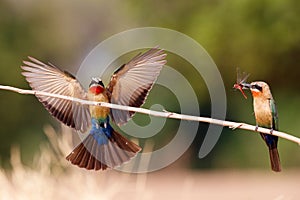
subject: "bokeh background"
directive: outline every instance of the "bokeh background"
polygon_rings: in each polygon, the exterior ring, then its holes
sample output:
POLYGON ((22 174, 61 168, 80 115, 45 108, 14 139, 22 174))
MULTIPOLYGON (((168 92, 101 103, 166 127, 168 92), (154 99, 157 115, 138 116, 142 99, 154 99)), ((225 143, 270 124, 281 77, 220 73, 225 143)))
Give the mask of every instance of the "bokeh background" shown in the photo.
MULTIPOLYGON (((300 137, 300 120, 299 116, 300 88, 299 80, 300 70, 300 2, 296 0, 214 0, 186 1, 174 0, 130 1, 76 0, 72 1, 58 0, 26 0, 22 1, 10 0, 0 0, 0 84, 25 88, 29 88, 21 73, 20 64, 29 55, 48 61, 69 71, 75 73, 88 52, 100 42, 117 33, 133 28, 150 26, 170 28, 183 33, 193 38, 205 48, 217 65, 225 84, 227 97, 227 120, 241 121, 255 125, 252 107, 252 98, 244 99, 240 93, 233 90, 232 87, 236 80, 236 66, 251 74, 249 80, 263 80, 269 83, 278 108, 280 130, 300 137)), ((41 146, 50 146, 48 137, 44 133, 45 126, 51 125, 57 133, 61 132, 60 126, 33 96, 22 95, 6 91, 0 91, 0 165, 3 170, 11 171, 11 147, 18 147, 20 151, 21 161, 25 166, 34 167, 36 155, 41 152, 41 146)), ((248 131, 224 129, 218 142, 210 154, 202 159, 198 159, 198 150, 207 130, 207 124, 200 124, 196 139, 186 153, 169 168, 180 170, 191 170, 203 173, 213 170, 222 171, 257 171, 261 174, 270 174, 267 150, 259 135, 248 131)), ((168 58, 168 64, 181 71, 191 83, 198 97, 201 115, 210 116, 210 99, 204 83, 185 66, 185 62, 171 54, 168 58)), ((280 139, 279 148, 283 170, 300 172, 300 151, 299 146, 289 141, 280 139)), ((169 141, 177 122, 171 121, 163 133, 152 139, 157 148, 169 141)), ((169 106, 169 110, 175 111, 180 110, 175 101, 166 98, 159 101, 169 106)), ((156 102, 157 93, 153 90, 148 105, 156 102)), ((140 124, 147 123, 147 119, 143 120, 136 119, 140 124)))

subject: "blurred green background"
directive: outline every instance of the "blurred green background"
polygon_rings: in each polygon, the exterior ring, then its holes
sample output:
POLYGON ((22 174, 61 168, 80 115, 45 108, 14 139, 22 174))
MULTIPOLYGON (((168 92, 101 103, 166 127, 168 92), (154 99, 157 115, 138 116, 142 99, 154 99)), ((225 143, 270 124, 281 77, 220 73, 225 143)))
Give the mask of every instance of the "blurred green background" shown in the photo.
MULTIPOLYGON (((57 0, 48 1, 26 0, 22 1, 10 0, 0 0, 0 84, 29 88, 21 73, 20 67, 22 60, 31 55, 44 61, 48 61, 62 68, 74 73, 88 52, 94 48, 98 43, 117 33, 133 28, 150 26, 163 27, 179 31, 193 38, 205 48, 217 65, 223 78, 227 95, 227 119, 255 124, 253 114, 251 97, 245 100, 239 92, 235 92, 232 88, 236 78, 236 67, 240 67, 244 71, 251 73, 249 80, 264 80, 270 84, 279 111, 279 129, 300 137, 300 119, 298 113, 300 109, 299 77, 300 73, 300 2, 296 0, 210 0, 190 1, 170 0, 160 1, 156 0, 148 1, 111 1, 97 0, 75 1, 57 0)), ((22 95, 6 91, 0 91, 0 164, 5 167, 9 167, 10 149, 12 145, 20 145, 23 161, 29 165, 32 161, 33 156, 39 149, 39 145, 44 144, 46 138, 43 132, 43 126, 49 123, 59 128, 58 124, 47 112, 35 97, 22 95)), ((269 160, 265 146, 259 135, 248 131, 238 130, 232 131, 225 128, 218 143, 210 154, 203 159, 198 159, 198 151, 206 132, 207 124, 201 124, 196 138, 191 147, 177 162, 191 168, 204 169, 269 168, 269 160)), ((291 142, 280 139, 279 148, 283 168, 298 168, 300 164, 300 151, 299 146, 291 142)), ((183 72, 190 81, 198 96, 202 116, 210 116, 210 100, 203 81, 188 71, 183 72)), ((155 138, 155 142, 159 148, 162 140, 167 142, 172 136, 176 122, 170 120, 167 128, 155 138)), ((179 69, 185 69, 184 62, 173 56, 168 56, 168 64, 179 69)), ((177 102, 169 99, 163 99, 169 110, 179 110, 177 102)), ((155 103, 155 87, 150 101, 155 103)))

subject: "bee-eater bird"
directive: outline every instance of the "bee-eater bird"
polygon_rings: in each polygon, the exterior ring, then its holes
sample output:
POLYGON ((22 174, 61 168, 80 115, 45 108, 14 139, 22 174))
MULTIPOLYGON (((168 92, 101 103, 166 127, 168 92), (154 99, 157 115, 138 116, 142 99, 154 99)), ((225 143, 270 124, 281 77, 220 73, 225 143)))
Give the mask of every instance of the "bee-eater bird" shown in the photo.
MULTIPOLYGON (((29 61, 23 61, 24 65, 20 67, 25 71, 22 72, 32 89, 56 94, 74 97, 87 100, 102 102, 110 102, 116 104, 138 107, 143 105, 154 83, 159 75, 162 68, 166 63, 164 51, 157 48, 153 48, 142 54, 139 54, 115 71, 107 87, 105 87, 100 78, 92 78, 88 91, 87 93, 76 78, 68 72, 63 71, 51 64, 46 64, 34 58, 29 57, 29 61)), ((142 148, 124 137, 113 129, 110 123, 110 117, 118 125, 124 124, 131 119, 135 112, 114 109, 98 106, 90 106, 84 105, 68 100, 50 97, 46 96, 36 95, 38 99, 50 113, 54 117, 66 125, 74 129, 83 133, 89 129, 89 133, 85 139, 65 158, 73 164, 86 169, 102 170, 119 166, 123 163, 128 161, 136 155, 142 148)))
MULTIPOLYGON (((253 97, 253 104, 256 122, 257 127, 259 126, 271 129, 272 130, 278 130, 278 117, 275 102, 271 93, 270 88, 267 83, 261 81, 257 81, 249 84, 245 83, 241 83, 244 89, 248 88, 251 92, 253 97)), ((271 166, 272 170, 276 172, 280 172, 281 170, 279 155, 277 147, 278 137, 270 134, 259 133, 265 142, 268 147, 269 151, 271 166)))

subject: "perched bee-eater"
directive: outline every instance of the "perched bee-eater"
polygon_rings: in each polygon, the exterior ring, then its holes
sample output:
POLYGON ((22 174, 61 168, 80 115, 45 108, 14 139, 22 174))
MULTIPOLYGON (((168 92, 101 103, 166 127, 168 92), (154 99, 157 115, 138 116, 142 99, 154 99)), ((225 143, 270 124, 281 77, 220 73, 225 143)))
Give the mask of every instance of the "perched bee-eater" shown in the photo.
MULTIPOLYGON (((278 118, 276 106, 269 87, 267 83, 261 81, 257 81, 249 84, 245 83, 239 83, 245 89, 250 89, 253 97, 253 104, 256 122, 257 126, 268 128, 272 130, 278 130, 278 118)), ((277 147, 278 137, 270 134, 259 133, 267 145, 269 150, 270 159, 271 165, 272 170, 276 172, 280 172, 281 170, 279 155, 277 147)))
MULTIPOLYGON (((138 107, 143 105, 166 60, 165 61, 166 54, 161 50, 157 48, 152 48, 146 52, 138 55, 115 71, 107 87, 105 87, 100 78, 92 78, 88 91, 86 92, 76 78, 68 72, 63 71, 51 64, 45 64, 36 59, 29 57, 29 61, 24 61, 23 72, 22 72, 32 89, 51 93, 74 97, 87 100, 102 102, 110 102, 116 104, 138 107)), ((90 106, 84 105, 68 100, 39 95, 36 95, 38 99, 50 113, 54 117, 66 125, 75 129, 83 133, 89 130, 89 135, 65 158, 73 164, 82 168, 98 170, 105 170, 107 167, 112 168, 118 166, 134 157, 142 148, 124 137, 113 129, 110 124, 110 117, 118 125, 124 124, 133 117, 134 112, 114 109, 98 106, 90 106)))

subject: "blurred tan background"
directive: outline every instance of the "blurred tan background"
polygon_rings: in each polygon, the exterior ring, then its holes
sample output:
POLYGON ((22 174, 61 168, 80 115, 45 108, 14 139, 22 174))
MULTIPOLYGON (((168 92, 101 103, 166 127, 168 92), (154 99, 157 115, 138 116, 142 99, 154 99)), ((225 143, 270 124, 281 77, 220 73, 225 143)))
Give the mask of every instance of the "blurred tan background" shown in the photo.
MULTIPOLYGON (((100 42, 117 33, 133 28, 150 26, 163 27, 176 30, 193 38, 205 48, 217 65, 223 78, 227 95, 227 119, 255 124, 252 107, 252 98, 245 100, 239 92, 235 92, 232 88, 236 78, 236 66, 252 74, 248 80, 263 80, 269 83, 278 108, 279 118, 279 129, 300 137, 300 119, 298 113, 300 109, 299 77, 300 73, 300 2, 296 0, 241 0, 185 1, 175 0, 157 1, 116 1, 88 0, 84 1, 38 0, 0 0, 0 84, 29 88, 21 74, 20 66, 23 59, 30 55, 59 66, 63 69, 75 73, 88 52, 100 42)), ((249 171, 267 181, 277 183, 281 180, 292 187, 284 187, 275 184, 276 190, 288 188, 287 192, 269 197, 269 199, 296 199, 297 195, 289 192, 299 182, 294 182, 299 175, 300 159, 300 149, 298 145, 282 139, 278 142, 283 170, 282 175, 276 175, 271 172, 266 148, 259 135, 246 131, 224 129, 218 143, 210 154, 203 159, 198 159, 198 151, 207 129, 207 124, 201 124, 197 136, 192 145, 184 155, 170 167, 171 174, 175 169, 177 176, 183 169, 182 176, 193 176, 193 182, 186 179, 187 194, 198 192, 194 180, 200 180, 202 176, 215 181, 224 181, 238 170, 236 178, 232 183, 238 185, 241 177, 249 185, 255 184, 249 175, 249 171), (192 174, 198 172, 201 177, 194 179, 197 175, 186 175, 186 170, 193 170, 192 174), (207 176, 216 170, 220 171, 207 176)), ((24 165, 34 168, 36 156, 41 152, 41 146, 51 146, 43 128, 49 124, 58 132, 62 129, 33 96, 27 96, 0 90, 0 167, 9 171, 13 168, 10 161, 12 145, 20 148, 21 160, 24 165)), ((185 72, 197 94, 202 116, 210 116, 210 101, 207 91, 190 72, 185 72)), ((169 141, 171 129, 164 129, 162 133, 152 139, 158 147, 169 141)), ((169 65, 184 69, 184 63, 170 55, 168 59, 169 65)), ((177 109, 178 104, 170 103, 173 110, 177 109)), ((156 102, 153 94, 149 101, 156 102)), ((234 192, 234 184, 231 189, 224 190, 234 192)), ((244 196, 252 197, 249 191, 244 196)), ((74 169, 78 173, 85 173, 78 169, 74 169)), ((260 188, 252 188, 255 193, 260 188)), ((212 190, 207 197, 217 191, 212 190)), ((176 193, 176 189, 167 194, 176 193)), ((166 199, 175 197, 166 195, 166 199)), ((216 189, 221 187, 218 182, 216 189)), ((165 98, 164 102, 171 102, 165 98)), ((273 190, 271 186, 266 190, 273 190)))

